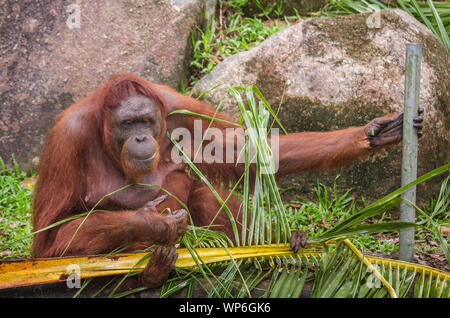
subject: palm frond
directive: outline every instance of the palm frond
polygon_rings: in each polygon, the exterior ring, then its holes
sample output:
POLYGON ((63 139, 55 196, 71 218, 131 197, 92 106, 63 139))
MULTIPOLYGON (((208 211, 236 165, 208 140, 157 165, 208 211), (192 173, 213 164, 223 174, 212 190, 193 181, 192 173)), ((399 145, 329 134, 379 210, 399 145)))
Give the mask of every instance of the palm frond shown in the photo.
POLYGON ((450 298, 450 274, 446 272, 435 269, 431 267, 402 261, 370 256, 365 256, 383 275, 389 283, 395 290, 398 297, 402 298, 411 296, 415 298, 450 298))
MULTIPOLYGON (((450 274, 430 267, 401 261, 363 255, 347 240, 338 242, 327 242, 327 244, 311 244, 294 255, 288 244, 278 244, 258 246, 219 248, 196 248, 196 254, 211 271, 218 272, 212 290, 208 285, 204 287, 211 297, 248 297, 250 293, 258 292, 258 284, 271 276, 272 280, 262 297, 299 297, 306 281, 314 278, 314 286, 312 297, 384 297, 389 295, 397 297, 405 297, 413 291, 416 297, 436 297, 449 298, 449 286, 450 274), (332 246, 334 250, 328 251, 332 246)), ((61 281, 67 278, 67 265, 76 264, 80 267, 81 278, 123 274, 142 271, 148 261, 147 253, 135 253, 81 257, 72 257, 38 260, 3 262, 0 266, 0 289, 61 281), (136 266, 143 259, 145 260, 136 266)), ((180 275, 171 279, 161 290, 161 296, 166 297, 183 288, 191 287, 206 275, 199 273, 198 261, 193 258, 192 252, 185 248, 178 250, 179 257, 176 263, 176 268, 180 275)))

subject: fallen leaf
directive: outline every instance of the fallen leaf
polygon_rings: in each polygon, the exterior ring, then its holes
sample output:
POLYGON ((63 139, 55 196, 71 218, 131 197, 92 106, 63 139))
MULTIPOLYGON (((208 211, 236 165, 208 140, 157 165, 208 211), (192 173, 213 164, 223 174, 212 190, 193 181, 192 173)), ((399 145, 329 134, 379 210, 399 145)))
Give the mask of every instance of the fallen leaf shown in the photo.
POLYGON ((431 246, 435 246, 436 247, 440 246, 439 242, 435 241, 429 241, 429 243, 431 246))
POLYGON ((0 252, 0 257, 3 257, 8 256, 12 254, 12 251, 8 250, 7 250, 0 252))
POLYGON ((392 238, 394 239, 389 239, 388 241, 388 245, 392 246, 393 245, 397 243, 398 243, 399 239, 397 238, 392 238))
POLYGON ((441 233, 444 236, 449 236, 450 232, 450 227, 442 226, 440 227, 441 233))
POLYGON ((26 186, 30 188, 32 188, 33 187, 35 183, 36 177, 30 177, 26 179, 21 182, 20 183, 21 186, 26 186))

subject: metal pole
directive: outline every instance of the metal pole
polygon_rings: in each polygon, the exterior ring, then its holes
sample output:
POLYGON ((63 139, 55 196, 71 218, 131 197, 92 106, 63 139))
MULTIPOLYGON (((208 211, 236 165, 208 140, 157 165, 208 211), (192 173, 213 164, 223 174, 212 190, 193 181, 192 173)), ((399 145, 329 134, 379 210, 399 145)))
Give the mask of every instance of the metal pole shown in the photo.
MULTIPOLYGON (((402 164, 401 185, 404 186, 417 178, 417 157, 418 141, 417 132, 413 126, 413 118, 418 115, 420 88, 421 44, 406 44, 405 80, 404 110, 403 133, 403 151, 402 164)), ((414 251, 414 228, 400 229, 399 246, 399 256, 400 260, 409 261, 413 261, 414 251)), ((415 223, 415 208, 405 200, 400 205, 400 221, 415 223)), ((403 193, 402 197, 414 203, 416 202, 416 187, 414 186, 403 193)))

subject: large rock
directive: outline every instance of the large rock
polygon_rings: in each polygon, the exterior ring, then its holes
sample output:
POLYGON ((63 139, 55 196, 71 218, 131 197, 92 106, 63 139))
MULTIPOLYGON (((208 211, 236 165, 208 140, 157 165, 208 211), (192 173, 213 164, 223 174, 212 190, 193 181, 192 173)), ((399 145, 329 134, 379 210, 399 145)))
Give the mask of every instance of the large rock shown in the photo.
MULTIPOLYGON (((450 80, 449 69, 450 55, 435 36, 423 25, 401 10, 384 10, 377 16, 365 14, 334 18, 314 18, 303 21, 272 36, 252 50, 234 55, 217 66, 194 87, 197 94, 219 84, 246 86, 255 83, 276 110, 285 91, 278 117, 289 131, 325 131, 363 125, 375 117, 392 112, 401 112, 403 108, 405 57, 405 44, 410 43, 423 43, 423 55, 421 73, 421 106, 425 108, 424 136, 420 143, 418 170, 419 175, 450 161, 449 135, 450 123, 450 80)), ((336 174, 342 174, 339 183, 341 188, 353 188, 355 195, 375 200, 400 186, 401 147, 397 146, 381 153, 367 161, 358 163, 337 171, 318 173, 310 172, 284 179, 281 186, 296 186, 296 194, 311 194, 318 178, 330 186, 336 174)), ((208 102, 217 105, 227 90, 223 85, 202 98, 208 102)), ((424 197, 437 190, 439 180, 418 188, 419 196, 424 197)), ((230 95, 224 100, 223 109, 237 116, 238 110, 235 101, 230 95)))
POLYGON ((186 82, 191 54, 191 31, 205 22, 204 10, 216 1, 208 0, 143 0, 127 1, 123 0, 109 1, 23 1, 1 0, 0 7, 0 156, 7 161, 13 153, 23 169, 31 168, 31 159, 40 153, 46 135, 55 117, 61 110, 85 96, 111 75, 118 72, 130 72, 138 74, 150 80, 178 88, 181 80, 186 82))

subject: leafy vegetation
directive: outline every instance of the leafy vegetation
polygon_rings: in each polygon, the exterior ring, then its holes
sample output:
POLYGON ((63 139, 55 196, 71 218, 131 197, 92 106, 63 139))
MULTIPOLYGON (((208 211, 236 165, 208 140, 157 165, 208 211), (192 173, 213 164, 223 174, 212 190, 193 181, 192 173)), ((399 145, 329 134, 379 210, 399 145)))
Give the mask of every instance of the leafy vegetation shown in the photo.
MULTIPOLYGON (((347 190, 344 194, 340 195, 337 187, 338 175, 333 184, 331 193, 328 192, 326 185, 319 183, 315 189, 316 199, 314 202, 308 201, 302 202, 296 201, 292 201, 286 204, 287 216, 292 229, 301 229, 308 233, 313 237, 321 234, 332 227, 332 225, 352 215, 358 210, 365 206, 365 202, 363 198, 359 201, 350 195, 351 189, 347 190)), ((420 208, 416 206, 417 213, 416 246, 416 253, 420 253, 442 249, 448 261, 449 258, 447 244, 447 240, 442 234, 442 228, 450 228, 450 176, 442 182, 440 193, 436 196, 431 197, 429 204, 420 208)), ((397 233, 386 233, 382 235, 363 235, 356 238, 356 242, 363 250, 377 253, 390 254, 398 250, 398 240, 397 233)), ((390 211, 385 210, 380 217, 369 220, 367 222, 382 222, 386 220, 392 220, 390 211)))
MULTIPOLYGON (((332 187, 332 193, 328 193, 327 186, 319 182, 315 190, 316 196, 316 201, 307 201, 303 202, 297 201, 291 201, 286 206, 288 219, 292 229, 300 229, 308 233, 311 237, 315 237, 323 233, 337 223, 351 216, 358 210, 365 206, 363 198, 358 202, 354 197, 350 196, 351 188, 343 194, 339 196, 338 191, 337 183, 339 176, 337 176, 332 187)), ((365 235, 355 238, 358 245, 362 250, 385 254, 390 254, 398 249, 398 243, 396 239, 396 233, 389 233, 382 238, 377 235, 365 235), (386 238, 389 234, 390 238, 386 238)), ((391 216, 388 211, 384 211, 377 219, 370 220, 367 222, 382 222, 386 220, 391 220, 391 216)))
POLYGON ((13 156, 14 169, 6 169, 4 162, 0 157, 0 257, 19 257, 30 256, 31 236, 31 205, 32 183, 23 183, 29 177, 25 172, 20 170, 15 158, 13 156))
POLYGON ((320 258, 315 255, 309 255, 297 256, 291 266, 278 264, 275 272, 279 275, 273 275, 265 294, 274 297, 281 297, 292 298, 301 296, 305 281, 311 280, 315 281, 312 287, 311 297, 320 298, 379 298, 388 296, 402 298, 406 297, 423 298, 450 298, 450 292, 447 278, 445 273, 429 268, 417 266, 407 263, 403 263, 388 259, 373 257, 364 257, 349 240, 345 240, 338 244, 332 253, 325 247, 320 258), (310 274, 311 262, 314 266, 315 271, 310 274))
POLYGON ((450 228, 450 175, 442 183, 440 192, 437 198, 432 198, 429 206, 425 206, 423 210, 414 205, 418 213, 417 222, 416 222, 420 227, 417 237, 429 242, 439 241, 440 247, 443 251, 447 260, 447 265, 450 266, 450 250, 448 244, 448 239, 444 235, 442 229, 446 228, 450 228))
MULTIPOLYGON (((208 23, 204 30, 197 28, 196 32, 192 34, 193 58, 191 62, 191 87, 200 78, 204 75, 210 72, 213 67, 218 64, 226 58, 237 53, 245 51, 257 45, 273 34, 289 26, 299 18, 298 16, 288 17, 275 20, 265 20, 261 17, 246 17, 243 12, 241 6, 246 3, 239 1, 219 1, 219 7, 217 16, 208 17, 208 23)), ((186 90, 183 86, 181 90, 186 90)))

